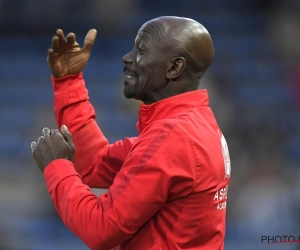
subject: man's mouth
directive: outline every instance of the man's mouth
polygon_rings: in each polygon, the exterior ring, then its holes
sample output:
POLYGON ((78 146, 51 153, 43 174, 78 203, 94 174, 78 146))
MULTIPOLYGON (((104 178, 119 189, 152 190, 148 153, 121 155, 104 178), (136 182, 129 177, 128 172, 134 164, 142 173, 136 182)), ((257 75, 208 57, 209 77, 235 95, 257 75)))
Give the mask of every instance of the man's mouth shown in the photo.
POLYGON ((126 65, 123 70, 124 76, 125 74, 126 79, 128 79, 132 78, 136 76, 136 72, 134 70, 130 69, 129 69, 126 65))

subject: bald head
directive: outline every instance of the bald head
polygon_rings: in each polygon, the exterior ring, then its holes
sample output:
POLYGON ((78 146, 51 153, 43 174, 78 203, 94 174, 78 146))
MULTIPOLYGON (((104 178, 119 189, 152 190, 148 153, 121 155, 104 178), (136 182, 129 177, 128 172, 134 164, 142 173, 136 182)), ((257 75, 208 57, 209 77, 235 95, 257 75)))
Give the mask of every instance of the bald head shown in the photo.
POLYGON ((214 46, 210 34, 202 24, 192 19, 182 17, 168 16, 163 16, 151 20, 145 23, 140 30, 143 31, 147 30, 149 33, 153 33, 158 39, 161 39, 161 43, 169 49, 169 52, 173 51, 174 56, 180 56, 184 57, 187 63, 186 67, 201 78, 204 73, 211 64, 214 57, 214 46))
POLYGON ((122 58, 125 65, 123 71, 126 76, 124 94, 128 98, 133 98, 141 100, 145 103, 150 104, 171 96, 198 89, 201 78, 213 60, 214 54, 214 49, 211 37, 205 27, 194 20, 187 18, 168 16, 158 17, 147 22, 140 28, 136 37, 133 49, 122 58))

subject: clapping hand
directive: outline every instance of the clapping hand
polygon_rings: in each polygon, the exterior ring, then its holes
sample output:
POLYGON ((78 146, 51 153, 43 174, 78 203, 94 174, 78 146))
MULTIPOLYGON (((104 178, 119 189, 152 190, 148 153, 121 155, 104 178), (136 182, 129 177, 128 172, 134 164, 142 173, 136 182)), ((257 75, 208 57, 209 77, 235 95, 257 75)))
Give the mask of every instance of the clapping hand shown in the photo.
POLYGON ((58 29, 55 36, 52 39, 52 46, 48 51, 48 55, 47 60, 53 75, 56 78, 64 77, 65 76, 79 73, 83 70, 87 63, 89 59, 92 47, 96 38, 97 33, 98 32, 94 29, 89 30, 85 38, 83 47, 81 48, 77 42, 74 33, 69 33, 65 38, 63 31, 60 29, 58 29))
POLYGON ((64 159, 69 160, 73 162, 75 153, 75 148, 73 142, 71 133, 68 131, 67 127, 63 125, 61 128, 61 132, 57 129, 50 129, 46 127, 41 131, 43 135, 38 138, 37 141, 32 141, 31 146, 33 157, 37 165, 42 172, 44 171, 48 164, 57 159, 64 159))

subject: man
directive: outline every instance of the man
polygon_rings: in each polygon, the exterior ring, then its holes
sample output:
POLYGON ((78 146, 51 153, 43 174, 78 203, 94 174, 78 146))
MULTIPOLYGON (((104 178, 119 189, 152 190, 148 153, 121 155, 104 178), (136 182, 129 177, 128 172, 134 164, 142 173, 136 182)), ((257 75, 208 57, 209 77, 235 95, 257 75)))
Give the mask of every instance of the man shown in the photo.
POLYGON ((47 54, 52 76, 55 97, 54 106, 56 119, 61 131, 44 128, 43 135, 31 145, 35 161, 44 174, 49 192, 59 215, 69 229, 77 235, 92 249, 167 249, 196 249, 215 250, 224 248, 225 222, 227 192, 230 179, 230 160, 226 142, 208 105, 207 90, 198 90, 200 79, 213 60, 214 50, 211 38, 207 30, 199 23, 191 19, 167 16, 154 19, 145 23, 138 32, 133 50, 123 57, 125 80, 124 95, 128 98, 135 98, 143 102, 139 109, 138 136, 109 144, 96 123, 94 110, 88 99, 88 93, 81 73, 89 58, 91 49, 96 37, 96 30, 89 30, 83 48, 79 47, 72 32, 65 38, 62 30, 58 30, 52 41, 52 47, 47 54), (108 188, 108 192, 97 198, 88 187, 108 188))

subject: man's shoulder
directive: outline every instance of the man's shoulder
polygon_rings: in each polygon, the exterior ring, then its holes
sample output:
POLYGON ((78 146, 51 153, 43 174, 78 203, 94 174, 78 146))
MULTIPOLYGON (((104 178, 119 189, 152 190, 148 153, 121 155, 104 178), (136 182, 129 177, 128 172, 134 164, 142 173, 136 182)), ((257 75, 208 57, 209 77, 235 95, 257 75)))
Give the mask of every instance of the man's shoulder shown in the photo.
POLYGON ((167 119, 162 119, 153 121, 147 125, 143 131, 140 135, 141 136, 146 133, 151 133, 153 134, 161 132, 159 131, 164 131, 164 133, 170 133, 174 128, 179 121, 177 120, 179 119, 171 118, 165 118, 167 119))
POLYGON ((174 119, 170 118, 172 119, 167 119, 157 120, 150 123, 152 124, 148 124, 141 133, 136 141, 138 143, 143 143, 150 144, 154 142, 159 143, 160 143, 168 139, 182 138, 184 136, 185 138, 184 131, 179 127, 183 126, 182 121, 176 120, 178 119, 174 119))

